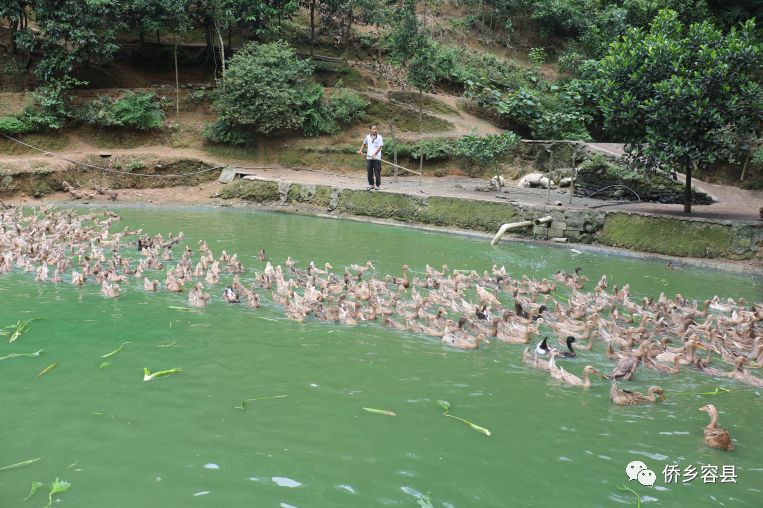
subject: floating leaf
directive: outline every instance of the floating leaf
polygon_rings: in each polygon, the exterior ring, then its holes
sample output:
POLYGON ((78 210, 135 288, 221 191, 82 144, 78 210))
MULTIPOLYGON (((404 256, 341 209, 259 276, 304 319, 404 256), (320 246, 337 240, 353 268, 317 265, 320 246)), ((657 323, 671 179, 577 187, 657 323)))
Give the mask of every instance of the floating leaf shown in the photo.
POLYGON ((4 336, 10 334, 9 344, 15 342, 24 332, 28 330, 30 323, 36 319, 31 319, 29 320, 21 320, 17 321, 16 325, 12 326, 8 331, 4 332, 4 336))
POLYGON ((126 341, 121 344, 117 349, 111 352, 101 356, 101 358, 108 358, 117 354, 123 349, 125 345, 131 343, 130 341, 126 341))
POLYGON ((151 373, 148 368, 144 368, 144 381, 149 381, 154 379, 171 375, 176 373, 181 372, 181 368, 177 368, 151 373))
POLYGON ((49 502, 45 508, 49 508, 52 504, 54 495, 68 491, 71 486, 71 483, 66 481, 62 481, 57 478, 51 485, 49 496, 49 502))
POLYGON ((19 357, 39 357, 40 355, 44 350, 45 349, 40 349, 39 351, 32 353, 11 353, 5 356, 1 357, 0 356, 0 361, 19 357))
POLYGON ((16 468, 21 467, 32 464, 42 459, 40 458, 35 458, 18 463, 2 467, 0 467, 0 471, 13 469, 16 468))
POLYGON ((107 361, 104 361, 99 365, 99 369, 97 370, 100 370, 107 367, 111 365, 111 362, 107 361))
POLYGON ((383 415, 388 416, 396 416, 396 413, 395 413, 391 411, 372 408, 363 407, 362 409, 368 412, 375 414, 383 415))
POLYGON ((31 489, 29 495, 22 501, 26 501, 30 499, 39 489, 40 488, 45 486, 45 484, 44 483, 36 481, 32 483, 31 489))
POLYGON ((239 409, 244 410, 246 406, 249 402, 263 400, 283 398, 287 397, 289 395, 278 395, 274 396, 268 396, 264 397, 254 398, 247 399, 243 401, 242 402, 240 406, 236 406, 235 409, 239 409))
POLYGON ((708 392, 681 392, 671 393, 671 396, 684 395, 716 395, 722 393, 729 393, 731 390, 721 387, 716 387, 714 391, 708 392))
POLYGON ((175 346, 177 343, 175 340, 174 342, 167 344, 162 344, 158 345, 158 347, 163 348, 167 348, 175 346))
POLYGON ((440 408, 444 409, 443 415, 460 421, 466 424, 473 429, 487 436, 491 436, 491 432, 487 429, 465 419, 452 415, 448 414, 450 407, 450 402, 442 400, 438 400, 436 403, 440 408))
POLYGON ((50 364, 37 375, 37 380, 51 370, 58 366, 60 364, 57 362, 53 362, 55 363, 50 364))
POLYGON ((628 487, 624 484, 621 485, 617 487, 617 488, 622 491, 627 491, 632 493, 636 495, 637 501, 637 508, 641 507, 640 497, 638 493, 634 490, 628 487))
POLYGON ((420 508, 434 508, 434 504, 433 506, 431 498, 431 493, 427 492, 427 493, 423 495, 419 498, 417 500, 417 504, 418 504, 420 508))

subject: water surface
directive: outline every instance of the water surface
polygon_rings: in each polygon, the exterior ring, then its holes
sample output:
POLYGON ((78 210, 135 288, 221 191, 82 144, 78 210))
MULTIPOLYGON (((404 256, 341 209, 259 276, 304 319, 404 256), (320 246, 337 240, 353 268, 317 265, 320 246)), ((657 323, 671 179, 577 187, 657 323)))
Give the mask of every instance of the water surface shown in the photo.
MULTIPOLYGON (((42 456, 36 464, 0 473, 0 507, 9 508, 45 505, 46 489, 23 503, 33 481, 68 480, 73 488, 60 496, 61 506, 117 508, 156 505, 170 508, 241 506, 305 507, 418 506, 417 498, 428 492, 437 507, 584 507, 635 506, 635 496, 616 488, 626 482, 625 465, 640 459, 658 474, 655 488, 629 483, 647 506, 760 506, 763 475, 759 430, 763 409, 759 390, 686 372, 675 378, 642 369, 632 387, 643 392, 651 383, 663 386, 670 400, 654 407, 618 408, 608 402, 609 385, 598 382, 588 391, 561 385, 521 363, 521 347, 494 343, 475 352, 450 351, 437 341, 368 324, 350 328, 309 321, 302 325, 290 321, 266 297, 264 308, 256 310, 220 303, 221 284, 210 289, 215 300, 206 310, 189 310, 185 294, 146 294, 136 282, 124 287, 121 299, 103 299, 96 284, 83 287, 35 283, 31 274, 0 275, 0 328, 22 319, 41 318, 16 344, 0 343, 0 355, 46 349, 40 358, 16 358, 0 362, 0 428, 3 434, 0 466, 42 456), (667 465, 736 465, 737 484, 664 483, 662 470, 667 465), (696 409, 710 401, 721 409, 720 424, 729 428, 738 450, 728 454, 705 447, 701 437, 708 416, 696 409), (442 414, 437 399, 449 400, 453 412, 493 431, 489 438, 442 414), (143 367, 153 371, 181 367, 181 374, 143 383, 143 367), (730 388, 728 395, 670 395, 674 392, 708 392, 718 386, 730 388), (392 410, 396 418, 367 413, 362 407, 392 410), (278 396, 286 397, 254 401, 237 410, 244 399, 278 396), (35 376, 53 361, 60 364, 39 379, 35 376), (121 352, 105 360, 101 357, 130 340, 121 352)), ((185 232, 187 244, 204 237, 215 252, 236 252, 248 268, 262 270, 255 256, 261 247, 277 263, 291 255, 299 265, 331 263, 340 274, 343 266, 372 259, 381 273, 399 273, 403 263, 422 273, 426 264, 481 271, 502 263, 515 276, 550 277, 558 270, 580 266, 593 280, 606 273, 611 286, 629 283, 635 297, 680 293, 689 298, 738 297, 761 301, 761 280, 704 269, 666 270, 664 263, 510 243, 493 249, 487 240, 345 221, 237 210, 161 209, 125 208, 122 224, 154 233, 185 232)), ((582 360, 566 361, 564 367, 580 376, 585 362, 608 371, 611 367, 598 346, 582 360)))

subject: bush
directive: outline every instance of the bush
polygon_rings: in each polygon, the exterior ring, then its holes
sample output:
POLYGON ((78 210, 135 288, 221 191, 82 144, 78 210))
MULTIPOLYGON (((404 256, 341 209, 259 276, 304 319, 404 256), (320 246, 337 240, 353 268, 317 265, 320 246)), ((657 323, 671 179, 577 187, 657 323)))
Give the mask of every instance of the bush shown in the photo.
POLYGON ((445 159, 453 155, 454 141, 449 139, 424 139, 417 142, 412 148, 409 156, 416 159, 423 155, 424 160, 428 161, 445 159))
POLYGON ((228 144, 238 146, 252 145, 255 141, 255 135, 249 130, 240 126, 233 126, 222 120, 217 120, 215 123, 205 125, 202 135, 205 141, 213 143, 228 144))
POLYGON ((335 134, 341 131, 342 127, 353 123, 362 118, 369 102, 353 90, 339 86, 328 99, 324 98, 322 86, 314 85, 310 89, 310 94, 306 94, 306 110, 302 127, 305 135, 310 136, 315 136, 323 134, 335 134))
POLYGON ((64 98, 64 94, 67 89, 81 83, 73 79, 65 79, 52 81, 45 85, 40 87, 33 92, 34 103, 24 108, 20 116, 20 120, 29 126, 31 130, 35 131, 40 130, 57 130, 63 127, 67 119, 70 115, 64 98))
POLYGON ((529 50, 528 59, 533 67, 539 67, 546 62, 547 56, 545 48, 541 47, 534 47, 529 50))
POLYGON ((164 124, 165 116, 159 99, 152 93, 141 93, 129 92, 115 101, 109 96, 101 96, 85 105, 76 115, 79 120, 86 124, 98 127, 123 127, 146 131, 161 128, 164 124))
POLYGON ((32 129, 30 125, 15 116, 2 116, 0 119, 0 133, 11 135, 26 133, 31 131, 32 129))
POLYGON ((298 59, 293 50, 287 43, 281 41, 273 43, 258 45, 249 43, 230 58, 224 85, 219 86, 214 94, 213 107, 218 112, 221 121, 230 126, 250 127, 258 133, 267 134, 275 131, 296 129, 302 127, 308 109, 315 106, 315 96, 316 90, 310 80, 313 69, 308 61, 298 59))

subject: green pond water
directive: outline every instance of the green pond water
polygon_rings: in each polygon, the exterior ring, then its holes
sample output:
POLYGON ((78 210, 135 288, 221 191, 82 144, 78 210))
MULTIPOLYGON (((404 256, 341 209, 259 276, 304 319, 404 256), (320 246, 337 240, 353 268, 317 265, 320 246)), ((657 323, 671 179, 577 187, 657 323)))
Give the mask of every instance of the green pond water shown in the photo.
MULTIPOLYGON (((597 380, 590 390, 564 386, 521 363, 521 347, 494 342, 474 352, 450 350, 431 338, 386 330, 376 323, 347 328, 308 320, 304 325, 289 321, 267 296, 261 309, 224 304, 220 299, 222 284, 210 289, 215 301, 202 311, 187 308, 187 294, 147 293, 133 281, 118 299, 102 298, 97 285, 81 287, 34 282, 31 274, 14 273, 0 276, 0 328, 22 319, 41 318, 15 343, 0 342, 0 356, 45 350, 39 358, 23 357, 0 361, 0 467, 41 456, 39 463, 0 472, 0 508, 43 506, 48 502, 46 487, 25 503, 31 484, 62 478, 73 485, 56 506, 85 507, 338 507, 417 506, 420 495, 430 492, 433 507, 587 507, 636 506, 635 495, 616 489, 627 481, 625 466, 639 459, 658 475, 654 488, 629 482, 647 507, 760 506, 763 493, 763 448, 760 435, 763 407, 760 391, 731 381, 720 381, 685 371, 673 377, 642 369, 629 387, 643 392, 653 383, 664 387, 669 401, 653 406, 622 408, 609 405, 607 384, 597 380), (668 466, 735 465, 738 483, 665 483, 662 472, 668 466), (728 454, 704 446, 701 432, 709 418, 697 408, 714 402, 738 449, 728 454), (452 413, 492 430, 490 438, 441 413, 437 399, 449 400, 452 413), (143 367, 153 371, 181 367, 183 373, 143 383, 143 367), (396 418, 367 413, 364 406, 394 411, 396 418), (244 410, 234 408, 244 399, 287 395, 248 403, 244 410), (127 340, 131 342, 108 360, 101 358, 127 340), (719 386, 732 392, 698 396, 719 386), (59 365, 37 379, 38 373, 55 361, 59 365)), ((664 263, 511 243, 493 249, 485 240, 347 221, 237 210, 124 208, 122 224, 154 233, 184 231, 191 246, 204 237, 215 252, 236 252, 250 270, 242 275, 244 283, 265 265, 255 259, 260 247, 277 263, 290 255, 302 266, 331 262, 339 274, 344 266, 372 259, 380 273, 399 273, 403 262, 422 273, 426 264, 481 271, 503 263, 513 276, 548 277, 580 265, 593 281, 607 273, 610 285, 629 283, 635 296, 681 293, 689 298, 738 297, 762 301, 762 280, 703 269, 666 270, 664 263)), ((607 372, 611 367, 598 342, 593 351, 561 365, 578 376, 587 362, 607 372)))

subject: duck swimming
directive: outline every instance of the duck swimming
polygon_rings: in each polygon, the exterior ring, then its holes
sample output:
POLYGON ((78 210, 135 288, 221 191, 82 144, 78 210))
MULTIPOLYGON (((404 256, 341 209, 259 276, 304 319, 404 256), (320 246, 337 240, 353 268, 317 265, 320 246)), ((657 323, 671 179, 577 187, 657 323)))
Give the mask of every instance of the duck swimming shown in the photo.
POLYGON ((617 405, 640 405, 650 403, 654 403, 658 398, 664 401, 665 398, 663 390, 658 386, 651 386, 648 390, 647 395, 628 390, 620 389, 615 381, 613 380, 610 391, 610 401, 617 405))
POLYGON ((572 345, 576 340, 574 336, 568 336, 566 340, 568 351, 561 351, 556 355, 562 358, 576 358, 577 356, 575 351, 572 345))
POLYGON ((549 347, 547 343, 548 337, 544 337, 542 341, 537 344, 534 351, 536 355, 542 356, 547 355, 550 353, 551 349, 549 347))
POLYGON ((710 416, 711 420, 709 424, 704 428, 704 440, 707 445, 711 447, 727 451, 733 451, 735 448, 732 440, 727 430, 718 426, 717 424, 718 414, 716 407, 712 403, 699 408, 699 411, 707 412, 710 416))

